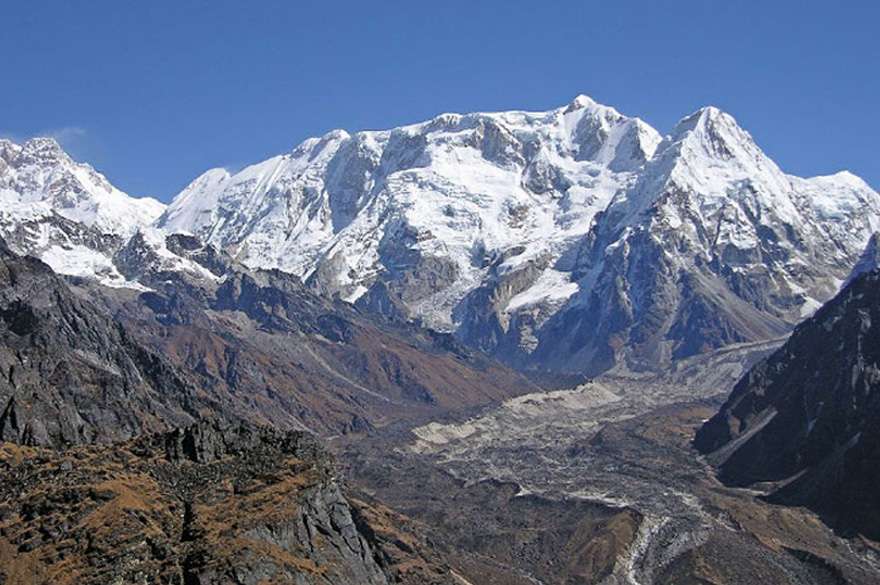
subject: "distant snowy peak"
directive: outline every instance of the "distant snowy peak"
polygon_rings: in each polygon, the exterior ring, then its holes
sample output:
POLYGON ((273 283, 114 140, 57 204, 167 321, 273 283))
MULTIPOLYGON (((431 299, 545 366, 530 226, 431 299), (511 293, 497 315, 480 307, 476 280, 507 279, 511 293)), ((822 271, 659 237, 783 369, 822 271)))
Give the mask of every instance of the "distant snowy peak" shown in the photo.
POLYGON ((0 197, 6 213, 12 213, 16 210, 30 214, 46 210, 51 210, 68 219, 110 233, 123 235, 132 233, 138 226, 150 224, 162 213, 165 205, 152 198, 135 199, 115 188, 105 177, 86 164, 75 162, 53 138, 33 138, 19 145, 7 140, 0 141, 0 197))
POLYGON ((15 251, 40 257, 59 273, 97 278, 107 284, 124 285, 125 281, 113 266, 112 255, 125 239, 141 228, 152 224, 164 209, 164 205, 152 198, 135 199, 115 188, 105 177, 86 164, 76 162, 52 138, 35 138, 20 144, 0 139, 0 233, 15 251))
POLYGON ((758 183, 769 191, 776 193, 787 191, 790 187, 787 177, 777 166, 757 145, 749 133, 740 127, 732 116, 714 107, 706 107, 682 119, 661 146, 662 152, 653 166, 646 174, 656 173, 665 174, 665 178, 708 199, 717 201, 738 194, 731 191, 731 187, 743 182, 758 183))
POLYGON ((658 132, 640 119, 626 117, 613 108, 599 104, 588 97, 581 94, 563 112, 564 117, 574 115, 577 122, 574 135, 574 141, 578 148, 576 158, 583 160, 593 160, 618 171, 635 170, 652 157, 662 139, 658 132))
POLYGON ((714 107, 706 107, 681 120, 658 148, 655 157, 645 166, 634 189, 619 195, 612 205, 617 207, 627 226, 645 213, 657 214, 658 219, 665 219, 671 227, 679 227, 682 221, 696 221, 706 224, 699 227, 712 230, 712 224, 721 229, 737 223, 742 229, 719 234, 722 243, 727 236, 740 239, 730 242, 748 245, 755 240, 741 230, 753 231, 760 226, 792 226, 797 232, 807 229, 801 236, 828 235, 826 228, 836 228, 833 224, 859 227, 848 236, 840 234, 849 244, 837 238, 850 255, 854 246, 862 246, 868 234, 874 232, 878 207, 878 194, 859 178, 845 171, 831 176, 805 179, 785 174, 757 145, 750 134, 739 126, 734 118, 714 107))
POLYGON ((222 192, 224 184, 231 179, 231 175, 226 169, 216 168, 205 172, 189 184, 175 199, 175 204, 166 209, 161 216, 157 219, 157 223, 173 231, 199 232, 214 225, 216 221, 217 197, 222 192))

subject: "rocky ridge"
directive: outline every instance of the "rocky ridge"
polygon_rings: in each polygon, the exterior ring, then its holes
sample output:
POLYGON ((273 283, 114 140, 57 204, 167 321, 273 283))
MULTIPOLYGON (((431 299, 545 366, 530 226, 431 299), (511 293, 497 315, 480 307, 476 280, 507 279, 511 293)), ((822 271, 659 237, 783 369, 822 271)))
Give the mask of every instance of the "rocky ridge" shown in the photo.
POLYGON ((61 446, 89 442, 106 442, 129 438, 146 430, 189 423, 201 414, 213 410, 216 404, 190 384, 168 360, 138 341, 102 309, 74 294, 65 282, 44 263, 34 258, 14 254, 0 239, 0 368, 4 374, 0 378, 0 439, 24 444, 61 446))
POLYGON ((848 534, 858 533, 877 540, 880 505, 875 487, 878 480, 877 459, 880 448, 880 402, 878 396, 880 353, 880 273, 873 271, 862 274, 808 320, 798 326, 786 344, 743 377, 719 412, 700 429, 695 444, 718 467, 721 480, 733 485, 752 486, 763 491, 774 502, 808 506, 820 512, 826 521, 848 534))

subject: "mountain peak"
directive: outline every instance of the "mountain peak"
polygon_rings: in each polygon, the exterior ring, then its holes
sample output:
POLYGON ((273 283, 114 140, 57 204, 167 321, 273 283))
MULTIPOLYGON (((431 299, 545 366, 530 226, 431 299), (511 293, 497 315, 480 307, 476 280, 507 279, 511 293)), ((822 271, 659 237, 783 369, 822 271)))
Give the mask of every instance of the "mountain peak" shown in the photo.
POLYGON ((306 156, 311 159, 323 152, 329 147, 335 149, 341 143, 351 137, 350 133, 343 129, 333 129, 318 137, 311 137, 306 139, 297 145, 290 151, 290 155, 296 158, 306 156))
POLYGON ((24 147, 28 149, 48 149, 61 151, 62 147, 55 138, 47 136, 38 136, 29 139, 24 143, 24 147))
POLYGON ((674 140, 680 139, 689 133, 699 132, 717 135, 723 130, 728 130, 735 129, 741 133, 745 133, 740 127, 735 119, 729 114, 714 106, 705 106, 680 120, 676 125, 671 134, 674 140))
POLYGON ((69 157, 57 140, 51 137, 34 137, 24 142, 22 146, 21 153, 28 158, 46 162, 54 162, 69 159, 69 157))
POLYGON ((0 161, 11 162, 18 154, 21 150, 21 146, 10 140, 0 138, 0 161))
POLYGON ((862 178, 848 170, 842 170, 830 175, 811 177, 812 181, 820 183, 826 182, 841 185, 845 185, 851 188, 864 191, 874 191, 874 189, 862 178))
POLYGON ((25 164, 54 164, 71 160, 57 140, 51 137, 33 137, 20 144, 8 139, 0 139, 0 157, 9 163, 18 165, 25 164))
POLYGON ((321 138, 322 141, 340 140, 344 140, 350 137, 350 134, 346 130, 339 128, 330 131, 324 134, 321 138))
POLYGON ((776 165, 763 152, 748 132, 740 126, 734 117, 714 106, 706 106, 680 120, 667 140, 667 144, 676 148, 670 149, 693 161, 701 158, 704 163, 726 161, 743 168, 749 174, 755 175, 769 173, 775 175, 774 181, 785 183, 784 177, 776 165))
POLYGON ((582 111, 590 112, 593 116, 603 117, 612 120, 625 119, 626 117, 613 107, 599 103, 591 97, 584 94, 579 94, 562 110, 564 114, 569 114, 575 112, 582 111))
POLYGON ((570 112, 576 110, 599 105, 596 101, 589 96, 583 94, 579 94, 568 104, 566 108, 566 112, 570 112))
MULTIPOLYGON (((151 223, 164 209, 164 205, 152 198, 135 199, 118 190, 101 174, 89 165, 73 160, 56 140, 50 137, 35 137, 25 141, 20 146, 10 141, 0 143, 0 200, 0 219, 10 226, 24 221, 41 223, 40 229, 18 237, 14 247, 39 255, 51 249, 58 255, 67 257, 80 268, 86 253, 78 254, 75 246, 87 241, 95 242, 108 235, 127 235, 138 226, 151 223), (89 237, 77 235, 82 241, 72 241, 68 226, 60 227, 58 216, 81 225, 85 231, 94 230, 89 237)), ((59 262, 49 262, 56 270, 60 266, 59 262)), ((88 263, 94 261, 94 255, 88 255, 88 263)))

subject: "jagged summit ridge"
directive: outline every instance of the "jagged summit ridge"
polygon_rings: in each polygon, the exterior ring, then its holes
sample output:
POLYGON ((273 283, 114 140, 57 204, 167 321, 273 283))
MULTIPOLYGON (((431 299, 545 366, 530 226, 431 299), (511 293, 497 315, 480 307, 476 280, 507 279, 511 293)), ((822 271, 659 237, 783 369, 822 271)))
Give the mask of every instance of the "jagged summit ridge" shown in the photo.
POLYGON ((189 231, 221 246, 236 246, 239 258, 247 264, 280 268, 319 282, 320 286, 355 301, 384 272, 402 263, 382 259, 406 253, 406 242, 395 242, 394 233, 426 242, 420 255, 449 258, 448 270, 461 277, 462 286, 424 296, 425 304, 441 306, 441 313, 429 317, 435 326, 452 326, 452 309, 482 277, 482 260, 473 260, 482 248, 492 253, 529 243, 536 254, 557 255, 564 242, 585 234, 594 215, 653 153, 661 138, 649 125, 581 96, 567 106, 546 112, 511 112, 441 115, 425 122, 386 131, 368 131, 351 135, 337 131, 304 142, 290 153, 254 165, 229 178, 217 169, 199 178, 172 203, 157 224, 163 229, 189 231))
POLYGON ((705 108, 683 119, 647 162, 632 187, 619 191, 579 251, 579 291, 538 338, 543 363, 563 355, 560 367, 572 362, 602 364, 600 369, 625 362, 630 368, 650 367, 725 345, 780 336, 836 292, 880 220, 880 197, 869 187, 844 175, 806 179, 784 174, 732 117, 715 108, 705 108))

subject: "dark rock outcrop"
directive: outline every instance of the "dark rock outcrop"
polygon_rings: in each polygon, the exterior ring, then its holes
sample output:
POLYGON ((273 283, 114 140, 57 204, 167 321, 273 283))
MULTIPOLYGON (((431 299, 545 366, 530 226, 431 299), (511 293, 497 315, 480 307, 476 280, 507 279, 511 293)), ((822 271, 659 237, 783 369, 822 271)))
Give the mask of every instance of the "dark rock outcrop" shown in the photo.
POLYGON ((875 487, 880 483, 880 272, 872 271, 858 277, 810 319, 800 325, 781 349, 757 365, 739 382, 719 413, 706 423, 697 434, 695 443, 719 468, 720 479, 733 485, 767 484, 771 501, 811 507, 821 513, 828 522, 846 532, 857 532, 875 539, 880 538, 880 494, 875 487))

